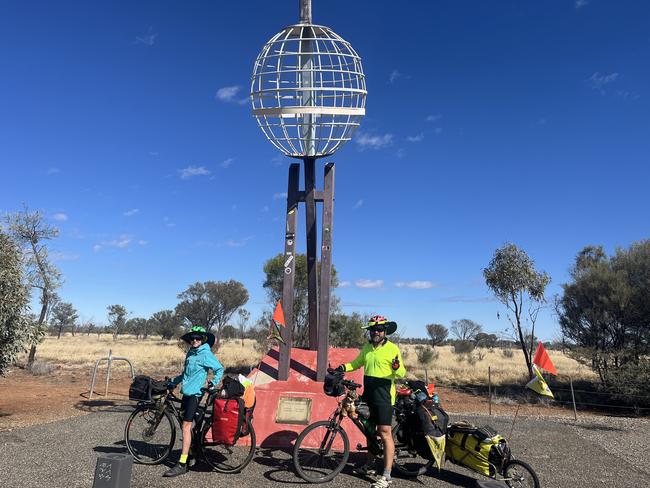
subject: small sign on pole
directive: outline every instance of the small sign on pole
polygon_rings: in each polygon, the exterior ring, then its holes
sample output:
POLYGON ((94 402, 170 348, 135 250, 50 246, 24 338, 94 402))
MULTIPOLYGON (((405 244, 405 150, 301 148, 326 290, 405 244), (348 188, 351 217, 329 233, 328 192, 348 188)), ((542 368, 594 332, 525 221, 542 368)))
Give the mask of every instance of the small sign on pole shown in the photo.
POLYGON ((99 457, 97 461, 92 488, 130 488, 132 471, 133 459, 129 454, 115 453, 113 454, 106 454, 99 457))

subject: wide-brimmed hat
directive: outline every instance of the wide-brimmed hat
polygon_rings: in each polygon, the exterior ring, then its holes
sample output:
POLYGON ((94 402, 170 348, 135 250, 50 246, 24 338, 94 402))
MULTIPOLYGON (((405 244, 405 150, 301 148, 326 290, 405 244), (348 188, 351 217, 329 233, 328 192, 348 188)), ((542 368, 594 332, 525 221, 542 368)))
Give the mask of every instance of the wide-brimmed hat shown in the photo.
POLYGON ((377 315, 370 318, 367 324, 362 326, 363 329, 368 329, 377 326, 385 326, 386 335, 390 335, 394 333, 397 329, 397 323, 393 321, 389 321, 384 317, 380 315, 377 315))
POLYGON ((190 337, 198 335, 202 335, 202 341, 206 343, 211 347, 213 346, 216 340, 214 334, 207 331, 204 327, 200 326, 192 326, 190 330, 181 337, 181 339, 189 344, 190 342, 190 337))

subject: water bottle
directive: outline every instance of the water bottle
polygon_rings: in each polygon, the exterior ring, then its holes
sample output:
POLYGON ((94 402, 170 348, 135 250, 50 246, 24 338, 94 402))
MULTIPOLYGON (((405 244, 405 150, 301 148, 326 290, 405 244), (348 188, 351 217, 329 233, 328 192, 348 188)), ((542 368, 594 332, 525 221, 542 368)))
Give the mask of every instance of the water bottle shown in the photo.
POLYGON ((432 399, 432 400, 435 405, 439 405, 439 398, 437 393, 434 393, 432 399))

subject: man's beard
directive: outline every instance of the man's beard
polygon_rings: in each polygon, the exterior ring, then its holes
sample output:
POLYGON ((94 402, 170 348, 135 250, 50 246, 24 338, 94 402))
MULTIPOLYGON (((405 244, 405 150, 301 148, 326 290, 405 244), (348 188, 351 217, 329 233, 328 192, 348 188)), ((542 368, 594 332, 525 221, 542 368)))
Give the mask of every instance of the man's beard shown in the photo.
POLYGON ((373 345, 377 345, 383 342, 383 337, 382 337, 378 334, 371 334, 370 337, 370 341, 373 345))

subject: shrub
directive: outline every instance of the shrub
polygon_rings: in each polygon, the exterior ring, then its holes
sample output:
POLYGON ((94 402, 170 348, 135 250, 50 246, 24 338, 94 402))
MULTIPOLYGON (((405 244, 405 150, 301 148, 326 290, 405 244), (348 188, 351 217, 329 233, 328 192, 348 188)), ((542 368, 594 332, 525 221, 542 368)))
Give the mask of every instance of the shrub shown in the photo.
POLYGON ((459 341, 453 344, 454 352, 454 353, 458 354, 462 354, 471 353, 474 349, 475 348, 474 343, 473 343, 469 341, 459 341))
POLYGON ((54 365, 48 362, 44 361, 40 361, 36 360, 31 366, 30 371, 33 375, 38 376, 43 376, 51 374, 54 371, 55 367, 54 365))
POLYGON ((513 350, 509 348, 504 348, 506 349, 502 349, 502 355, 506 358, 513 358, 514 354, 514 352, 513 350))
POLYGON ((419 363, 425 365, 429 364, 434 358, 434 352, 429 346, 425 347, 416 348, 416 352, 419 363))

